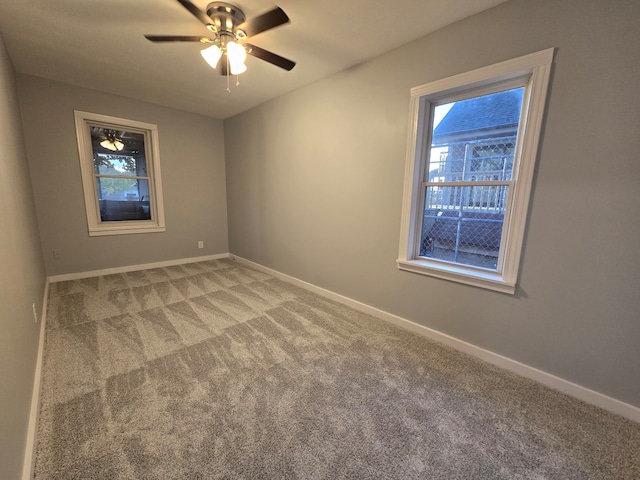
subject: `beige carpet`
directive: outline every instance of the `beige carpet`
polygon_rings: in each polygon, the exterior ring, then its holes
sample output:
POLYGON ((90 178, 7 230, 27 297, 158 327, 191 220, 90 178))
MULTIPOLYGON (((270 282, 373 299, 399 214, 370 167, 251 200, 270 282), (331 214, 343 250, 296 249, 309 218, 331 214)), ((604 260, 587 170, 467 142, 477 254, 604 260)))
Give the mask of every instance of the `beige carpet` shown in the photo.
POLYGON ((331 301, 229 260, 220 260, 51 284, 46 336, 44 378, 36 463, 36 479, 547 479, 640 479, 640 426, 331 301))

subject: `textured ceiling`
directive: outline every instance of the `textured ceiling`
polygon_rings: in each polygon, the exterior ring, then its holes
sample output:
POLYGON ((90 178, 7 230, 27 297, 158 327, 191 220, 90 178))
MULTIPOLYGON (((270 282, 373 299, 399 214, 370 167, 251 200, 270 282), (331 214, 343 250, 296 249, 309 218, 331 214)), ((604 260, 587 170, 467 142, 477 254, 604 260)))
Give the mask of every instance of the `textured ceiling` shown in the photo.
MULTIPOLYGON (((198 43, 153 44, 144 38, 143 34, 208 35, 205 27, 176 0, 0 0, 0 31, 17 72, 125 96, 217 118, 226 118, 400 46, 449 24, 502 3, 507 0, 396 0, 389 2, 372 0, 278 0, 278 4, 290 17, 291 23, 252 37, 251 43, 296 61, 296 66, 290 73, 252 57, 247 60, 248 71, 239 77, 240 86, 235 88, 235 77, 231 82, 231 93, 226 92, 227 82, 204 62, 198 52, 204 47, 198 43)), ((273 8, 276 4, 263 0, 243 0, 233 3, 241 8, 249 19, 273 8)), ((209 1, 192 0, 195 5, 205 11, 209 1)))

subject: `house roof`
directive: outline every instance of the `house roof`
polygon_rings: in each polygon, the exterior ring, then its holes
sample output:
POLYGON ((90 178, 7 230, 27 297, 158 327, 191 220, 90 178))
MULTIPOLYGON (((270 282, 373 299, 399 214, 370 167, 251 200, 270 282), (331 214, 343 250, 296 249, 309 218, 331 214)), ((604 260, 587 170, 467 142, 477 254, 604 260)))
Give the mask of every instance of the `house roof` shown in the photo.
POLYGON ((444 143, 454 135, 480 131, 488 133, 497 129, 503 130, 508 127, 517 126, 519 119, 522 101, 523 88, 514 89, 476 97, 457 102, 453 106, 434 130, 433 144, 444 143))

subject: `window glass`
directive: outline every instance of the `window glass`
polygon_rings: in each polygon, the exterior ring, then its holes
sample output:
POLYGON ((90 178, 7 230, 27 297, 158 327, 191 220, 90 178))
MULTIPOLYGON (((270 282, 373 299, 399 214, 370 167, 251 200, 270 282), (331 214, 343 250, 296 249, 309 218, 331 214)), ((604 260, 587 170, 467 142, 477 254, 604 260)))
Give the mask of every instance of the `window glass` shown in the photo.
POLYGON ((419 255, 443 261, 497 270, 509 183, 511 179, 524 87, 519 87, 435 106, 430 138, 429 168, 426 174, 425 193, 419 255))
POLYGON ((139 175, 146 176, 146 163, 144 157, 139 155, 122 155, 106 154, 94 151, 94 169, 96 174, 106 175, 133 176, 139 175))

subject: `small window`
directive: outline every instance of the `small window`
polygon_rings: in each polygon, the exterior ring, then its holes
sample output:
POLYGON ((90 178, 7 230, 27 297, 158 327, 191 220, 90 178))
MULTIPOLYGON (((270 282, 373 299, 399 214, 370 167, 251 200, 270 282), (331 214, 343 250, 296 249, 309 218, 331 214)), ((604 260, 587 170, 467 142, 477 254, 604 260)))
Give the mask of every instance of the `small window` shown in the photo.
POLYGON ((155 125, 85 112, 75 111, 75 118, 89 234, 90 236, 136 233, 158 232, 165 231, 157 135, 157 129, 155 125))
POLYGON ((407 158, 400 252, 398 265, 401 269, 509 293, 514 293, 546 92, 553 49, 536 53, 412 89, 410 125, 412 129, 407 158))

